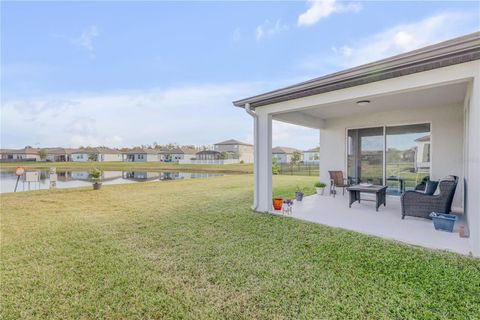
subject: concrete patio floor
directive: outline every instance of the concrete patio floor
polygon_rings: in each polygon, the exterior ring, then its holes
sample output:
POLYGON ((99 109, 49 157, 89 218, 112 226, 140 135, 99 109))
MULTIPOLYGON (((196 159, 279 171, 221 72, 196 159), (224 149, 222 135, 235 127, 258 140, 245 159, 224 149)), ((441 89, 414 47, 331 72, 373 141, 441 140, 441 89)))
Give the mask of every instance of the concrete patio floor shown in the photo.
MULTIPOLYGON (((348 197, 347 192, 344 196, 340 194, 335 197, 326 195, 315 195, 304 197, 302 202, 295 202, 290 216, 294 218, 321 224, 333 227, 337 227, 366 234, 399 241, 410 244, 429 248, 446 250, 462 254, 469 254, 471 250, 468 239, 459 237, 459 229, 461 225, 466 225, 464 217, 460 216, 456 223, 453 233, 435 230, 431 220, 406 216, 404 220, 401 219, 401 207, 399 197, 387 196, 386 206, 381 206, 378 212, 375 211, 375 202, 365 201, 353 203, 350 209, 348 203, 348 197)), ((362 194, 362 198, 368 199, 368 194, 362 194)), ((274 211, 273 214, 281 214, 281 211, 274 211)))

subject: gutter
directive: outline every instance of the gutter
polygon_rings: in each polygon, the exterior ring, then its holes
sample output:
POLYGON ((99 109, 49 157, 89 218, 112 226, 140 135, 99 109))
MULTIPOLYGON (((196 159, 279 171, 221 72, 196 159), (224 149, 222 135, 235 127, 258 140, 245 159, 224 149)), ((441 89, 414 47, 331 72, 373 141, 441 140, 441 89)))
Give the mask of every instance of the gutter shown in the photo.
POLYGON ((258 116, 255 111, 252 110, 249 103, 245 103, 244 107, 246 112, 253 118, 254 122, 254 199, 252 207, 252 210, 257 210, 258 206, 258 171, 259 173, 258 167, 259 163, 258 162, 258 156, 259 152, 258 135, 257 128, 258 116))

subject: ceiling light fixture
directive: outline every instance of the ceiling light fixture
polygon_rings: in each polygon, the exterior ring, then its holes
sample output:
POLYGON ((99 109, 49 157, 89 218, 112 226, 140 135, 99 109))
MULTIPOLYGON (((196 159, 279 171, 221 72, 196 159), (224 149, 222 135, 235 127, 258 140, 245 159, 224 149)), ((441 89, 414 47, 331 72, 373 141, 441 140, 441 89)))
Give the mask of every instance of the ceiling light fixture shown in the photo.
POLYGON ((365 106, 369 104, 370 104, 370 100, 361 100, 356 102, 357 104, 357 105, 361 106, 365 106))

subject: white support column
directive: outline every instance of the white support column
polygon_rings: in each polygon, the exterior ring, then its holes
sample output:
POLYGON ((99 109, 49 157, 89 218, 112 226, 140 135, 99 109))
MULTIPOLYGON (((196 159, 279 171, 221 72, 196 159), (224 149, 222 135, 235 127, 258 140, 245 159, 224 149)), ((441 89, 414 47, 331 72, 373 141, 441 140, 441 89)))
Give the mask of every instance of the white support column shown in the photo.
POLYGON ((466 122, 467 131, 466 152, 467 159, 466 164, 466 186, 465 191, 466 197, 465 206, 470 232, 470 241, 474 256, 480 256, 480 201, 478 196, 480 193, 480 144, 478 140, 480 136, 480 75, 476 76, 473 81, 466 122))
POLYGON ((272 115, 260 111, 256 112, 258 117, 257 122, 257 131, 258 136, 256 140, 258 144, 258 155, 256 161, 258 161, 258 166, 256 192, 258 196, 258 203, 257 211, 262 212, 269 212, 272 208, 272 115))

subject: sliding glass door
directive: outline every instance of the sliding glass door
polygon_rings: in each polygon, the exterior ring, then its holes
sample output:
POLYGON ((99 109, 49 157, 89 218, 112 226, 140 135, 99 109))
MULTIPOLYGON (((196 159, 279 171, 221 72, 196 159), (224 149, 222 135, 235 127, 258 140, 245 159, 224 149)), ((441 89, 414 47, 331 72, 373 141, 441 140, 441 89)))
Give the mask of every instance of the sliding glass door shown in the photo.
POLYGON ((389 193, 399 195, 405 191, 413 189, 425 176, 429 176, 430 168, 430 124, 417 124, 413 125, 393 126, 386 127, 386 179, 389 193))
POLYGON ((383 179, 384 175, 383 170, 384 131, 383 127, 376 127, 374 128, 370 128, 354 129, 348 130, 348 167, 347 172, 349 179, 353 182, 368 182, 379 185, 383 185, 383 179))
POLYGON ((352 183, 369 182, 379 185, 388 185, 387 193, 395 195, 399 195, 406 190, 413 189, 424 177, 429 175, 431 159, 430 150, 430 124, 419 124, 396 126, 389 126, 355 129, 348 129, 347 134, 347 175, 352 183))

